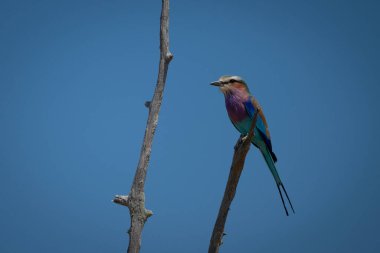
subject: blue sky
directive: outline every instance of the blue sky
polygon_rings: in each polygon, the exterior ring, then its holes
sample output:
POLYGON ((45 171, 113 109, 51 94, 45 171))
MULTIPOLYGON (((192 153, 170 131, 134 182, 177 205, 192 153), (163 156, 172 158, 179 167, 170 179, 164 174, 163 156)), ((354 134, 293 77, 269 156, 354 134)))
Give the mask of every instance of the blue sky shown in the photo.
MULTIPOLYGON (((207 252, 209 240, 227 179, 235 142, 239 136, 227 117, 222 94, 208 83, 225 74, 241 75, 247 82, 251 91, 260 102, 269 122, 274 150, 278 158, 277 167, 295 207, 296 215, 286 217, 273 180, 261 156, 256 149, 251 148, 228 219, 222 252, 377 252, 380 242, 378 229, 380 225, 379 182, 379 110, 380 6, 377 1, 278 1, 195 1, 171 1, 170 26, 170 47, 175 57, 170 67, 146 183, 146 206, 155 213, 145 225, 141 252, 207 252)), ((159 55, 159 20, 161 1, 17 1, 3 0, 0 4, 0 226, 0 249, 2 253, 33 252, 125 252, 128 242, 129 213, 127 209, 111 203, 112 195, 128 193, 136 168, 148 113, 143 103, 152 97, 157 75, 159 55)))

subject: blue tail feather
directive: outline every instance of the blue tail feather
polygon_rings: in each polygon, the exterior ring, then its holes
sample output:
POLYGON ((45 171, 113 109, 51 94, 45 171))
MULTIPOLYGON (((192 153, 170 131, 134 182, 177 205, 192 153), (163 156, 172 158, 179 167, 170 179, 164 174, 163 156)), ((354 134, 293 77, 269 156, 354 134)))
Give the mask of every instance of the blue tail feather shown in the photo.
POLYGON ((287 216, 288 216, 288 211, 286 207, 285 202, 283 197, 282 192, 283 191, 294 214, 295 212, 293 206, 288 195, 276 169, 275 164, 272 158, 271 152, 266 147, 262 149, 260 147, 260 149, 269 168, 276 182, 277 187, 287 216))

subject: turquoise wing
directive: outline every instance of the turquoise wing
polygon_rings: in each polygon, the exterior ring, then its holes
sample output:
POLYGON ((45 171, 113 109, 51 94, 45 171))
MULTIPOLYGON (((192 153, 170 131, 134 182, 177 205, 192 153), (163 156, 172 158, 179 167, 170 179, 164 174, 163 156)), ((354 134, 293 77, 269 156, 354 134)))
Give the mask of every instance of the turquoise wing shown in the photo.
MULTIPOLYGON (((257 118, 256 127, 259 133, 261 138, 262 138, 271 154, 273 161, 276 162, 277 158, 273 151, 272 152, 272 147, 271 140, 268 128, 265 117, 262 111, 260 111, 258 116, 257 118)), ((255 113, 256 109, 259 105, 258 104, 255 100, 254 97, 251 96, 244 104, 247 112, 250 118, 252 119, 255 113)))

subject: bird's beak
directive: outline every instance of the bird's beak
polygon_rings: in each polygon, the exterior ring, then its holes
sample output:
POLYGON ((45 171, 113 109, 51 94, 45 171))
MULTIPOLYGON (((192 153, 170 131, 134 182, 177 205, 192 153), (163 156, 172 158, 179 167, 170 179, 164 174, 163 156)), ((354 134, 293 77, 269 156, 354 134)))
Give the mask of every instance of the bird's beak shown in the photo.
POLYGON ((216 81, 211 83, 209 84, 211 85, 220 87, 218 86, 221 86, 221 82, 220 81, 216 81))

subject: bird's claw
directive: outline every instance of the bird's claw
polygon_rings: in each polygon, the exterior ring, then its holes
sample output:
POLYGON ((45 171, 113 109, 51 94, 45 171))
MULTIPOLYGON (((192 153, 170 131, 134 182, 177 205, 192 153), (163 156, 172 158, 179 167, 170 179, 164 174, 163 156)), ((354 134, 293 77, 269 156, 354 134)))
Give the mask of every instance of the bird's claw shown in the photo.
POLYGON ((235 152, 246 139, 247 137, 247 135, 245 135, 241 134, 240 137, 237 142, 235 146, 234 147, 235 152))

